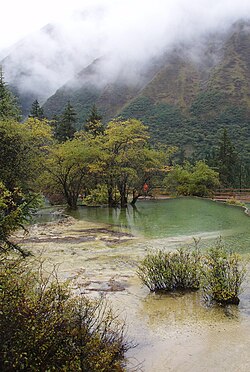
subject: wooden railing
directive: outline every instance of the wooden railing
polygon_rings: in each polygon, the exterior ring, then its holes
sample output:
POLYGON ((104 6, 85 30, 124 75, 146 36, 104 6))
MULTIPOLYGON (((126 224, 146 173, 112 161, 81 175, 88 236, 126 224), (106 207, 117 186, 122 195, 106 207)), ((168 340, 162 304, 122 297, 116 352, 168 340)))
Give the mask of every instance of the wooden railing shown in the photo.
POLYGON ((250 201, 250 188, 243 189, 229 188, 222 188, 224 189, 219 189, 215 190, 214 194, 214 198, 219 200, 223 200, 234 199, 241 200, 250 201))
MULTIPOLYGON (((219 200, 223 200, 221 201, 232 199, 240 200, 248 202, 250 202, 250 188, 221 188, 214 191, 214 193, 213 198, 219 200)), ((155 196, 169 196, 172 194, 167 192, 166 191, 163 187, 161 187, 157 186, 153 188, 152 193, 150 193, 150 195, 155 196)))

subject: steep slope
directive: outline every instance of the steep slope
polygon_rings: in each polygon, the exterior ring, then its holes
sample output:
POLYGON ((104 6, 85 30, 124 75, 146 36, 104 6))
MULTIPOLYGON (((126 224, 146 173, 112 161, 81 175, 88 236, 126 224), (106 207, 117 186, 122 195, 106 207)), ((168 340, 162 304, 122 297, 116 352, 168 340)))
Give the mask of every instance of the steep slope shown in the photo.
POLYGON ((128 77, 126 70, 121 70, 107 77, 104 71, 109 69, 112 64, 107 56, 96 60, 88 66, 80 71, 76 76, 61 88, 45 102, 43 107, 46 115, 51 118, 55 115, 60 115, 66 105, 67 101, 71 101, 78 114, 79 127, 85 122, 90 112, 92 105, 95 103, 103 117, 104 122, 120 114, 125 106, 140 94, 143 87, 148 84, 163 64, 163 56, 142 67, 134 74, 134 78, 128 77))
POLYGON ((194 64, 190 61, 183 59, 177 55, 176 57, 172 57, 166 65, 156 74, 151 82, 140 92, 140 96, 148 97, 156 103, 163 103, 177 106, 184 110, 188 107, 194 99, 200 88, 200 73, 194 64))
POLYGON ((250 103, 249 99, 250 89, 250 35, 249 22, 240 22, 234 25, 226 37, 210 39, 199 61, 188 58, 188 54, 170 59, 154 78, 140 93, 137 97, 124 108, 121 114, 125 117, 134 116, 143 120, 148 125, 154 139, 182 147, 185 151, 186 156, 205 157, 211 150, 216 145, 224 127, 226 127, 238 150, 244 157, 249 159, 250 118, 250 103))
POLYGON ((209 35, 204 41, 207 45, 200 45, 200 51, 199 46, 190 44, 179 44, 174 49, 163 52, 160 56, 154 59, 137 69, 134 79, 130 76, 129 68, 127 68, 127 75, 122 71, 116 72, 109 80, 105 78, 105 64, 109 58, 102 58, 95 61, 86 68, 85 68, 51 97, 47 101, 44 106, 45 111, 50 118, 54 114, 58 114, 62 111, 66 101, 70 100, 77 110, 79 115, 79 121, 84 121, 90 103, 95 103, 103 115, 105 121, 113 117, 122 113, 130 104, 134 105, 134 100, 145 97, 155 104, 167 104, 178 108, 187 113, 192 103, 203 88, 206 83, 210 70, 215 66, 219 58, 220 48, 224 40, 224 33, 215 35, 209 35))
POLYGON ((218 90, 228 98, 231 103, 238 104, 239 102, 243 105, 250 106, 250 24, 240 23, 235 26, 236 30, 227 41, 223 49, 223 57, 221 61, 211 74, 207 87, 208 90, 218 90))
POLYGON ((240 155, 245 159, 250 157, 250 145, 249 141, 250 135, 250 38, 250 22, 239 22, 234 25, 231 33, 224 44, 221 50, 221 58, 214 68, 210 72, 204 88, 197 96, 190 108, 191 121, 190 122, 194 130, 204 139, 195 145, 204 153, 204 148, 209 152, 209 147, 213 146, 223 129, 227 128, 228 132, 233 140, 240 155))

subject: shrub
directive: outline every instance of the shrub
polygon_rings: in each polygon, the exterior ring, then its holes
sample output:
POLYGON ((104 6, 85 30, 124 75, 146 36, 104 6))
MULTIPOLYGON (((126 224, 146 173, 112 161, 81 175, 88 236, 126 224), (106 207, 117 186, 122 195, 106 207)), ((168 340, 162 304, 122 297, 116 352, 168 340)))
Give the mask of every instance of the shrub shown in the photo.
POLYGON ((203 296, 206 302, 216 302, 222 304, 239 304, 239 296, 241 285, 245 276, 245 269, 241 262, 240 256, 234 252, 230 252, 225 248, 220 239, 214 246, 208 249, 207 253, 201 254, 197 247, 192 251, 181 247, 174 252, 165 252, 161 250, 156 253, 149 253, 140 264, 137 272, 139 277, 146 286, 152 291, 198 290, 202 286, 203 296))
POLYGON ((124 324, 120 323, 104 300, 91 300, 81 295, 73 296, 68 284, 60 284, 53 274, 46 278, 41 269, 36 272, 32 271, 26 260, 20 259, 11 260, 1 255, 0 267, 0 371, 80 371, 97 372, 121 371, 125 370, 125 359, 124 354, 129 347, 124 338, 124 324))
POLYGON ((245 206, 245 204, 235 198, 231 198, 227 200, 226 203, 230 205, 233 205, 243 207, 245 206))
POLYGON ((94 206, 104 205, 107 204, 108 197, 108 193, 107 188, 105 185, 98 185, 95 189, 91 190, 90 194, 84 198, 83 199, 83 203, 87 205, 94 206))
POLYGON ((139 277, 146 286, 152 291, 158 291, 162 290, 166 291, 185 290, 195 290, 199 289, 200 281, 201 257, 199 250, 197 248, 192 251, 186 248, 180 248, 173 252, 158 251, 157 253, 149 253, 140 264, 137 272, 139 277))
POLYGON ((223 304, 239 304, 239 296, 241 285, 245 276, 245 269, 241 263, 240 256, 233 252, 229 252, 223 245, 220 240, 215 246, 210 248, 204 258, 204 261, 202 285, 204 298, 208 303, 214 301, 223 304))
POLYGON ((37 208, 40 202, 38 195, 32 194, 24 194, 19 188, 15 188, 11 191, 7 189, 5 185, 0 181, 0 253, 4 252, 15 251, 20 252, 23 256, 27 256, 29 253, 17 245, 13 243, 10 239, 11 234, 16 230, 21 227, 30 220, 32 211, 37 208))

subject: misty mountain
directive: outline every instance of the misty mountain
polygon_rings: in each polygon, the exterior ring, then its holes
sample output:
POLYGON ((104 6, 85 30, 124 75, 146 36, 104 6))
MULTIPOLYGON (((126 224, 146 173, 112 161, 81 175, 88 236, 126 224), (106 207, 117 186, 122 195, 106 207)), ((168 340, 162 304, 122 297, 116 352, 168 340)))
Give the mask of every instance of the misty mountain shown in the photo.
POLYGON ((150 63, 139 67, 131 66, 122 67, 120 70, 108 72, 111 68, 113 62, 112 58, 105 57, 94 60, 90 65, 83 69, 71 80, 61 88, 56 91, 56 93, 49 98, 44 105, 44 109, 48 117, 51 118, 55 115, 60 115, 68 101, 71 101, 77 111, 79 124, 84 123, 92 107, 95 103, 103 116, 104 122, 120 114, 122 108, 138 96, 144 87, 153 79, 155 75, 164 64, 163 58, 152 59, 150 63))
POLYGON ((133 117, 140 119, 149 127, 153 141, 159 141, 183 147, 186 156, 193 155, 203 157, 209 154, 213 146, 217 144, 224 127, 228 129, 229 134, 235 142, 238 152, 242 152, 244 158, 249 158, 250 115, 250 21, 238 21, 226 31, 210 33, 193 42, 179 43, 173 46, 156 58, 152 58, 140 66, 127 65, 114 73, 110 79, 108 73, 111 69, 108 57, 98 59, 82 70, 71 80, 55 92, 44 104, 45 113, 50 117, 60 114, 69 100, 76 109, 78 116, 79 128, 81 128, 89 114, 91 106, 95 103, 105 122, 115 117, 120 116, 124 118, 133 117))
MULTIPOLYGON (((155 34, 148 44, 146 36, 140 46, 137 41, 123 49, 116 37, 116 43, 106 45, 104 37, 95 45, 87 33, 79 33, 78 38, 71 36, 71 29, 66 30, 58 25, 48 25, 35 34, 21 41, 13 47, 11 52, 2 62, 6 80, 20 98, 24 115, 28 115, 32 102, 36 99, 43 104, 44 112, 49 118, 61 114, 69 100, 76 110, 78 117, 78 128, 82 128, 90 112, 92 105, 96 105, 105 123, 115 117, 134 117, 140 119, 148 126, 153 141, 159 141, 180 147, 183 153, 179 156, 208 157, 212 148, 217 145, 222 131, 226 127, 237 148, 238 154, 242 153, 243 159, 249 159, 250 111, 250 21, 239 21, 228 27, 217 28, 195 35, 194 32, 184 40, 174 37, 170 40, 160 40, 154 51, 152 45, 158 40, 155 34)), ((103 16, 101 12, 97 21, 103 16)), ((88 19, 85 13, 84 20, 88 19)))
POLYGON ((93 60, 93 55, 87 51, 78 47, 79 42, 71 38, 69 31, 56 24, 49 24, 20 41, 12 47, 7 55, 0 63, 3 68, 5 78, 15 95, 19 97, 21 107, 24 117, 28 114, 30 110, 32 102, 37 98, 40 103, 44 103, 57 89, 69 80, 73 78, 74 74, 82 68, 82 64, 88 63, 93 60))
MULTIPOLYGON (((59 89, 48 99, 44 105, 45 112, 50 119, 53 115, 60 115, 68 101, 70 100, 74 106, 78 114, 78 119, 79 123, 84 123, 93 104, 97 106, 101 113, 105 122, 129 110, 130 106, 137 105, 137 101, 147 97, 153 103, 164 103, 183 108, 187 107, 192 101, 195 95, 200 89, 201 81, 205 81, 208 76, 208 70, 215 66, 215 51, 217 44, 223 45, 221 39, 224 35, 220 34, 220 40, 213 40, 213 35, 209 36, 208 40, 210 51, 204 50, 204 45, 202 45, 202 50, 197 50, 197 44, 182 44, 176 45, 169 50, 165 51, 141 64, 139 66, 134 63, 126 64, 119 64, 119 69, 112 70, 114 63, 113 56, 106 56, 95 60, 89 65, 80 71, 73 79, 69 81, 59 89), (211 47, 212 40, 215 45, 211 47)), ((218 58, 219 50, 216 50, 218 58)))

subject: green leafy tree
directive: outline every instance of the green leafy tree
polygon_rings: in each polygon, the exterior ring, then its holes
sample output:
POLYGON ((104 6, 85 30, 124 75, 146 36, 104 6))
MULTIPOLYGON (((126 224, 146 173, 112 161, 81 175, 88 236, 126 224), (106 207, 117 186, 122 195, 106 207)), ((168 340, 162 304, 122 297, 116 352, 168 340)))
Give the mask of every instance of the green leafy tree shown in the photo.
POLYGON ((69 207, 73 209, 77 209, 77 203, 79 195, 84 193, 86 188, 91 181, 91 177, 99 172, 98 163, 98 157, 99 151, 98 146, 96 146, 93 138, 86 137, 84 138, 76 138, 50 148, 45 165, 46 171, 44 176, 42 176, 40 181, 44 191, 49 198, 52 193, 62 193, 69 207))
POLYGON ((136 177, 136 173, 144 160, 144 155, 143 151, 149 137, 147 132, 147 128, 139 121, 135 119, 130 119, 125 121, 116 120, 109 123, 105 131, 104 154, 103 160, 105 164, 105 172, 104 170, 106 184, 108 189, 108 202, 109 206, 114 206, 116 203, 114 196, 117 189, 120 195, 120 204, 122 208, 127 206, 129 187, 131 180, 136 177))
POLYGON ((143 194, 143 187, 145 183, 151 187, 155 178, 160 175, 164 174, 164 166, 168 165, 170 149, 151 149, 149 143, 149 135, 147 129, 139 120, 132 119, 126 120, 116 120, 109 122, 104 132, 104 136, 100 138, 102 154, 102 177, 106 185, 108 193, 108 204, 110 207, 119 205, 123 208, 127 207, 129 195, 133 195, 131 205, 135 204, 139 196, 143 194))
POLYGON ((175 166, 165 179, 164 183, 169 191, 173 192, 177 192, 177 194, 184 195, 207 196, 212 196, 213 190, 219 186, 219 174, 208 166, 205 162, 201 161, 197 161, 195 165, 191 165, 188 161, 182 166, 179 165, 175 166))
POLYGON ((0 120, 14 119, 15 120, 19 121, 21 117, 21 113, 17 103, 16 99, 9 89, 6 83, 5 82, 2 68, 0 65, 0 120))
POLYGON ((55 136, 59 142, 64 142, 69 139, 72 139, 76 130, 75 125, 77 120, 76 116, 77 116, 75 111, 73 107, 69 101, 61 116, 57 124, 55 132, 55 136))
POLYGON ((29 116, 35 118, 40 119, 44 119, 44 113, 43 109, 40 105, 38 101, 39 100, 35 100, 32 104, 30 114, 29 116))
POLYGON ((168 170, 171 154, 175 152, 175 148, 171 147, 164 146, 164 148, 151 148, 145 145, 141 152, 140 157, 135 157, 134 165, 136 171, 134 177, 130 180, 129 187, 132 191, 132 197, 131 205, 135 205, 135 204, 139 197, 146 194, 150 194, 155 185, 160 185, 168 170), (147 190, 145 192, 145 185, 147 190))
POLYGON ((104 133, 104 126, 102 123, 102 116, 99 114, 95 105, 93 105, 89 116, 86 121, 85 127, 85 131, 91 134, 95 137, 104 133))
POLYGON ((150 148, 148 142, 149 136, 147 132, 147 128, 139 121, 135 119, 130 119, 125 121, 116 120, 109 123, 103 135, 92 136, 94 135, 85 131, 75 133, 74 139, 53 147, 48 154, 48 158, 46 162, 46 177, 42 179, 41 183, 45 194, 51 199, 58 198, 62 194, 70 208, 76 209, 79 195, 87 196, 92 195, 86 199, 94 202, 93 198, 99 194, 98 190, 102 190, 102 194, 101 199, 104 200, 104 195, 107 191, 107 202, 110 207, 120 205, 122 208, 127 206, 128 202, 128 196, 133 194, 133 205, 143 192, 143 185, 147 182, 151 184, 154 177, 162 172, 170 153, 150 148))
POLYGON ((31 118, 22 124, 12 121, 0 122, 0 139, 1 141, 0 154, 0 242, 1 250, 7 251, 11 249, 18 250, 24 254, 24 251, 18 246, 10 241, 9 237, 14 230, 22 226, 30 217, 30 212, 38 206, 38 197, 36 193, 38 191, 37 178, 42 170, 44 152, 51 139, 51 131, 49 125, 45 122, 41 122, 31 118))
POLYGON ((2 181, 8 189, 12 191, 16 186, 25 192, 35 188, 37 176, 41 173, 43 166, 43 160, 47 146, 51 143, 52 139, 51 129, 47 121, 40 121, 36 119, 30 118, 25 123, 21 124, 14 121, 0 121, 0 139, 1 143, 0 150, 0 181, 2 181))

